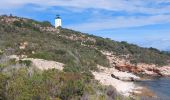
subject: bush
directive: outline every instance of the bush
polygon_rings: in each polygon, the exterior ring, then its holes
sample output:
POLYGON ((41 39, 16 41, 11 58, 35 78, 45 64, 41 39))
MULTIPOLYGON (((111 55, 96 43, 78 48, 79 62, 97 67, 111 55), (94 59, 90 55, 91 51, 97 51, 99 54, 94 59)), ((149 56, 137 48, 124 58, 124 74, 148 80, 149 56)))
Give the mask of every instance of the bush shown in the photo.
POLYGON ((50 53, 46 52, 41 52, 33 54, 29 57, 34 58, 36 58, 48 60, 53 59, 53 57, 50 53))
POLYGON ((49 21, 45 21, 40 24, 44 27, 51 27, 52 26, 50 22, 49 21))
POLYGON ((4 54, 3 53, 3 52, 0 48, 0 55, 4 54))
POLYGON ((22 25, 20 21, 14 21, 13 24, 18 27, 21 27, 22 25))
POLYGON ((68 64, 64 66, 64 71, 67 72, 78 72, 82 71, 82 70, 81 66, 80 66, 73 64, 68 64))
POLYGON ((7 78, 8 80, 7 76, 1 73, 0 74, 0 100, 5 100, 7 98, 5 96, 6 90, 7 78))
MULTIPOLYGON (((64 100, 79 100, 83 98, 85 98, 83 94, 88 94, 86 98, 92 98, 89 96, 93 96, 94 99, 101 98, 103 98, 102 95, 105 96, 109 93, 107 91, 106 93, 106 88, 97 83, 97 81, 93 81, 92 77, 90 73, 81 73, 73 72, 75 73, 69 72, 61 72, 55 69, 46 70, 42 72, 31 70, 32 75, 30 75, 30 69, 28 68, 20 68, 10 73, 9 77, 0 73, 0 99, 15 100, 30 100, 38 99, 47 100, 51 99, 64 100)), ((110 91, 108 96, 113 95, 114 95, 114 92, 110 91)))
POLYGON ((0 71, 2 71, 6 66, 7 65, 1 64, 0 65, 0 71))
POLYGON ((29 66, 33 63, 29 60, 19 60, 19 63, 22 64, 27 65, 25 66, 29 66))

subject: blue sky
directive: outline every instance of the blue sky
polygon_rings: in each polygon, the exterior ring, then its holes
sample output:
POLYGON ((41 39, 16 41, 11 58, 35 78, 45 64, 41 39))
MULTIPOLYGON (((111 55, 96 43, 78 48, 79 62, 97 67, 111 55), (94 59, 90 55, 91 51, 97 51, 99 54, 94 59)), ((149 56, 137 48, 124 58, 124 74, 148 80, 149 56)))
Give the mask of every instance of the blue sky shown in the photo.
POLYGON ((64 27, 92 34, 99 36, 110 38, 114 40, 121 41, 126 41, 137 44, 144 47, 153 47, 157 48, 161 50, 170 50, 170 0, 0 0, 0 14, 8 14, 12 13, 14 15, 22 17, 31 18, 36 20, 43 21, 47 20, 54 24, 54 19, 56 14, 60 14, 62 18, 63 23, 63 27, 64 27))

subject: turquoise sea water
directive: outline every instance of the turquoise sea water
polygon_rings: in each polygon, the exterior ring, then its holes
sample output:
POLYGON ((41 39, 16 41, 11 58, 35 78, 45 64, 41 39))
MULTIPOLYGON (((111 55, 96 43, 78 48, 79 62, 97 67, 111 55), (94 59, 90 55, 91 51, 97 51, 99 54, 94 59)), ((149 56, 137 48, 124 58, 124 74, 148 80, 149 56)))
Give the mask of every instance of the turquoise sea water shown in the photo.
POLYGON ((155 93, 156 93, 156 94, 159 98, 159 100, 170 100, 170 78, 153 78, 155 79, 140 82, 138 83, 140 84, 147 87, 155 93))

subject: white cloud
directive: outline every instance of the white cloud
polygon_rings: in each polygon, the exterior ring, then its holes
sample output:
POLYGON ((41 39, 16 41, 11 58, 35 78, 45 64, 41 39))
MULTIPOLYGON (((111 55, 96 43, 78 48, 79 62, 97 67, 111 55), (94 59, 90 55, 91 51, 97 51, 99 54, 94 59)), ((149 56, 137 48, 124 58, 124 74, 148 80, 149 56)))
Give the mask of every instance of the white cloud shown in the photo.
MULTIPOLYGON (((126 28, 142 26, 148 25, 159 24, 170 23, 170 0, 0 0, 0 14, 7 13, 11 13, 8 11, 13 10, 13 12, 15 12, 15 8, 19 8, 29 4, 37 5, 36 8, 32 7, 31 10, 37 10, 41 11, 48 10, 48 8, 55 7, 62 7, 66 10, 56 9, 50 9, 49 12, 53 13, 60 12, 64 11, 64 13, 67 13, 67 11, 73 11, 85 13, 83 11, 90 8, 94 9, 94 14, 92 14, 93 17, 88 19, 88 21, 79 23, 80 24, 71 24, 66 26, 66 27, 86 32, 103 30, 119 28, 126 28), (114 11, 118 12, 123 11, 131 15, 131 16, 126 15, 118 16, 113 16, 108 14, 103 16, 101 11, 100 13, 101 8, 103 10, 114 12, 114 11), (142 16, 138 15, 138 17, 136 17, 136 13, 138 13, 147 14, 151 16, 142 16)), ((169 47, 169 40, 166 43, 165 39, 164 41, 161 41, 162 45, 161 46, 164 47, 169 47)), ((151 46, 161 48, 158 46, 160 46, 160 42, 155 42, 156 43, 148 44, 148 46, 151 46)), ((169 34, 165 37, 169 39, 169 37, 167 37, 169 34)), ((164 49, 166 48, 162 48, 160 49, 164 49)), ((161 36, 156 36, 159 37, 161 36)), ((153 40, 156 41, 158 40, 153 40)))
POLYGON ((166 6, 156 7, 160 5, 160 3, 170 3, 170 1, 168 0, 1 0, 0 7, 2 9, 14 7, 17 7, 22 6, 29 3, 39 5, 45 7, 57 6, 68 7, 72 7, 84 9, 92 8, 97 9, 102 9, 114 11, 125 11, 131 13, 138 13, 138 12, 151 14, 155 14, 170 13, 170 6, 166 6), (148 5, 153 5, 152 7, 148 5))
POLYGON ((149 25, 157 24, 170 23, 170 15, 156 15, 158 16, 142 17, 119 17, 107 19, 104 19, 100 20, 96 19, 96 22, 94 19, 93 22, 89 22, 73 25, 75 24, 69 25, 67 27, 78 30, 84 31, 88 32, 86 31, 95 31, 109 29, 122 28, 126 28, 135 27, 149 25))
POLYGON ((153 40, 155 39, 151 40, 153 39, 137 42, 134 42, 134 43, 139 45, 143 47, 152 47, 162 50, 168 50, 169 52, 170 48, 170 44, 169 46, 170 42, 170 39, 159 38, 157 39, 153 40))
MULTIPOLYGON (((114 17, 109 15, 103 18, 101 17, 97 18, 97 14, 92 15, 94 16, 93 18, 89 18, 87 22, 85 22, 78 24, 67 25, 67 27, 72 28, 78 30, 85 31, 89 30, 90 31, 100 30, 118 28, 136 27, 141 26, 148 25, 165 23, 169 22, 170 24, 170 15, 165 15, 170 12, 170 5, 164 6, 160 5, 163 3, 170 3, 170 0, 0 0, 0 9, 6 9, 15 8, 23 6, 27 4, 34 4, 39 6, 39 9, 37 7, 36 9, 41 10, 55 6, 66 7, 64 8, 80 12, 84 10, 82 9, 87 9, 92 8, 98 10, 98 9, 102 9, 112 11, 126 11, 127 13, 138 13, 151 14, 151 16, 143 17, 144 16, 138 17, 134 17, 135 15, 132 17, 123 16, 121 17, 114 17)), ((53 10, 50 12, 54 12, 58 10, 53 10)))

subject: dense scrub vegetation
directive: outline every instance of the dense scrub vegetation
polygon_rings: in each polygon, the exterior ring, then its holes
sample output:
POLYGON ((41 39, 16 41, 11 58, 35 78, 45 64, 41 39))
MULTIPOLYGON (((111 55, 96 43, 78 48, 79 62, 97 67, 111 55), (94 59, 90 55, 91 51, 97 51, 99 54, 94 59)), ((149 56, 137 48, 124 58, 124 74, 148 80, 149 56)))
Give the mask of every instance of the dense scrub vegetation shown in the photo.
MULTIPOLYGON (((130 57, 126 59, 128 59, 133 63, 139 63, 156 64, 160 66, 165 65, 169 63, 168 60, 170 57, 170 55, 166 53, 153 48, 142 48, 138 46, 133 44, 129 44, 126 42, 120 42, 114 41, 110 39, 106 39, 99 37, 91 35, 85 34, 83 36, 86 38, 90 37, 95 39, 96 41, 95 43, 88 41, 84 42, 84 44, 93 46, 94 48, 92 48, 86 47, 81 45, 82 40, 73 41, 62 36, 73 36, 82 37, 82 34, 83 33, 72 30, 61 28, 60 29, 60 33, 54 32, 41 32, 38 26, 45 27, 51 26, 50 22, 44 21, 46 22, 40 22, 29 19, 25 19, 19 18, 21 20, 17 21, 14 21, 12 25, 0 23, 0 48, 2 49, 11 48, 10 54, 11 53, 17 52, 18 54, 22 54, 24 53, 29 55, 30 57, 39 58, 50 60, 54 60, 62 62, 72 66, 79 66, 82 71, 83 67, 85 69, 95 69, 96 64, 99 64, 105 66, 109 66, 108 62, 104 56, 98 51, 99 50, 105 50, 110 51, 114 53, 119 56, 126 55, 130 55, 130 57), (28 47, 24 50, 20 50, 18 49, 19 43, 23 42, 26 41, 29 43, 28 47), (34 53, 36 54, 31 54, 32 51, 36 52, 34 53), (95 48, 97 48, 98 50, 96 50, 95 48), (88 67, 91 66, 90 68, 88 67)), ((0 18, 3 18, 2 15, 0 18)))
MULTIPOLYGON (((140 47, 134 44, 130 44, 125 41, 119 42, 112 40, 108 38, 97 37, 97 36, 86 34, 85 33, 83 34, 87 37, 91 37, 95 39, 97 41, 94 43, 90 42, 86 42, 85 44, 90 45, 92 45, 100 50, 104 50, 112 52, 116 55, 122 57, 131 61, 131 63, 136 63, 134 64, 140 63, 155 64, 159 66, 162 66, 170 63, 169 58, 170 60, 170 53, 163 51, 161 51, 157 49, 150 47, 151 48, 146 48, 140 47), (130 57, 129 58, 123 57, 126 55, 130 55, 130 57)), ((69 36, 74 34, 78 36, 82 36, 80 35, 84 33, 68 29, 61 29, 61 34, 67 35, 69 36)))
POLYGON ((30 65, 28 66, 25 64, 21 64, 20 61, 15 63, 13 59, 13 64, 12 64, 10 59, 2 57, 1 57, 0 61, 2 62, 0 63, 6 65, 2 68, 1 66, 0 75, 0 100, 78 100, 82 99, 83 100, 104 100, 108 99, 113 100, 115 99, 120 100, 124 98, 116 92, 114 88, 110 86, 109 87, 101 86, 97 81, 93 80, 93 76, 87 73, 74 72, 61 72, 55 69, 45 70, 47 71, 41 71, 30 65))
POLYGON ((162 52, 154 48, 143 48, 133 44, 127 44, 129 43, 122 41, 123 42, 119 42, 113 41, 109 39, 97 38, 97 42, 96 44, 98 48, 114 52, 115 54, 120 56, 123 55, 130 55, 130 57, 128 59, 133 63, 140 63, 155 64, 159 66, 165 65, 169 63, 168 59, 170 59, 170 55, 168 53, 164 52, 162 52))
POLYGON ((25 19, 14 17, 19 19, 11 24, 7 24, 1 21, 5 16, 0 16, 0 100, 47 100, 51 99, 60 100, 88 100, 107 100, 105 99, 114 100, 123 100, 126 99, 117 94, 113 87, 106 87, 102 86, 94 80, 90 70, 97 70, 97 64, 107 67, 109 67, 109 63, 105 56, 99 51, 102 50, 113 52, 115 55, 126 58, 123 55, 129 55, 129 60, 134 63, 144 63, 161 65, 165 65, 169 63, 168 60, 170 57, 169 53, 165 52, 160 52, 159 50, 152 48, 142 48, 135 45, 122 42, 113 41, 110 39, 106 39, 86 34, 72 30, 62 28, 58 28, 60 32, 41 31, 39 27, 52 27, 49 22, 39 22, 29 19, 25 19), (31 61, 27 60, 24 61, 20 60, 17 62, 13 59, 4 59, 4 56, 12 55, 13 54, 22 55, 26 55, 32 58, 37 58, 56 61, 61 62, 65 64, 63 73, 53 69, 45 71, 41 71, 33 67, 31 61), (86 39, 92 38, 96 41, 82 41, 81 38, 86 39), (72 36, 80 37, 80 39, 74 40, 68 38, 72 36), (19 47, 26 42, 25 49, 19 49, 19 47))
POLYGON ((32 28, 25 28, 25 25, 20 28, 19 28, 14 25, 2 25, 1 29, 0 30, 0 46, 4 51, 6 48, 6 52, 9 54, 16 54, 20 55, 23 54, 28 55, 28 57, 45 59, 48 60, 52 60, 60 62, 61 62, 67 65, 65 67, 67 71, 87 71, 90 69, 95 69, 97 64, 99 64, 105 66, 109 66, 109 64, 105 56, 100 53, 99 51, 92 48, 81 46, 79 41, 72 41, 63 37, 58 36, 63 33, 58 34, 54 32, 54 34, 49 32, 42 32, 38 30, 36 30, 32 28), (19 49, 20 43, 24 42, 26 41, 28 42, 28 46, 23 50, 19 49), (4 27, 8 27, 9 31, 4 30, 3 26, 4 27), (76 67, 76 70, 71 68, 76 67), (34 52, 36 53, 31 53, 34 52))

